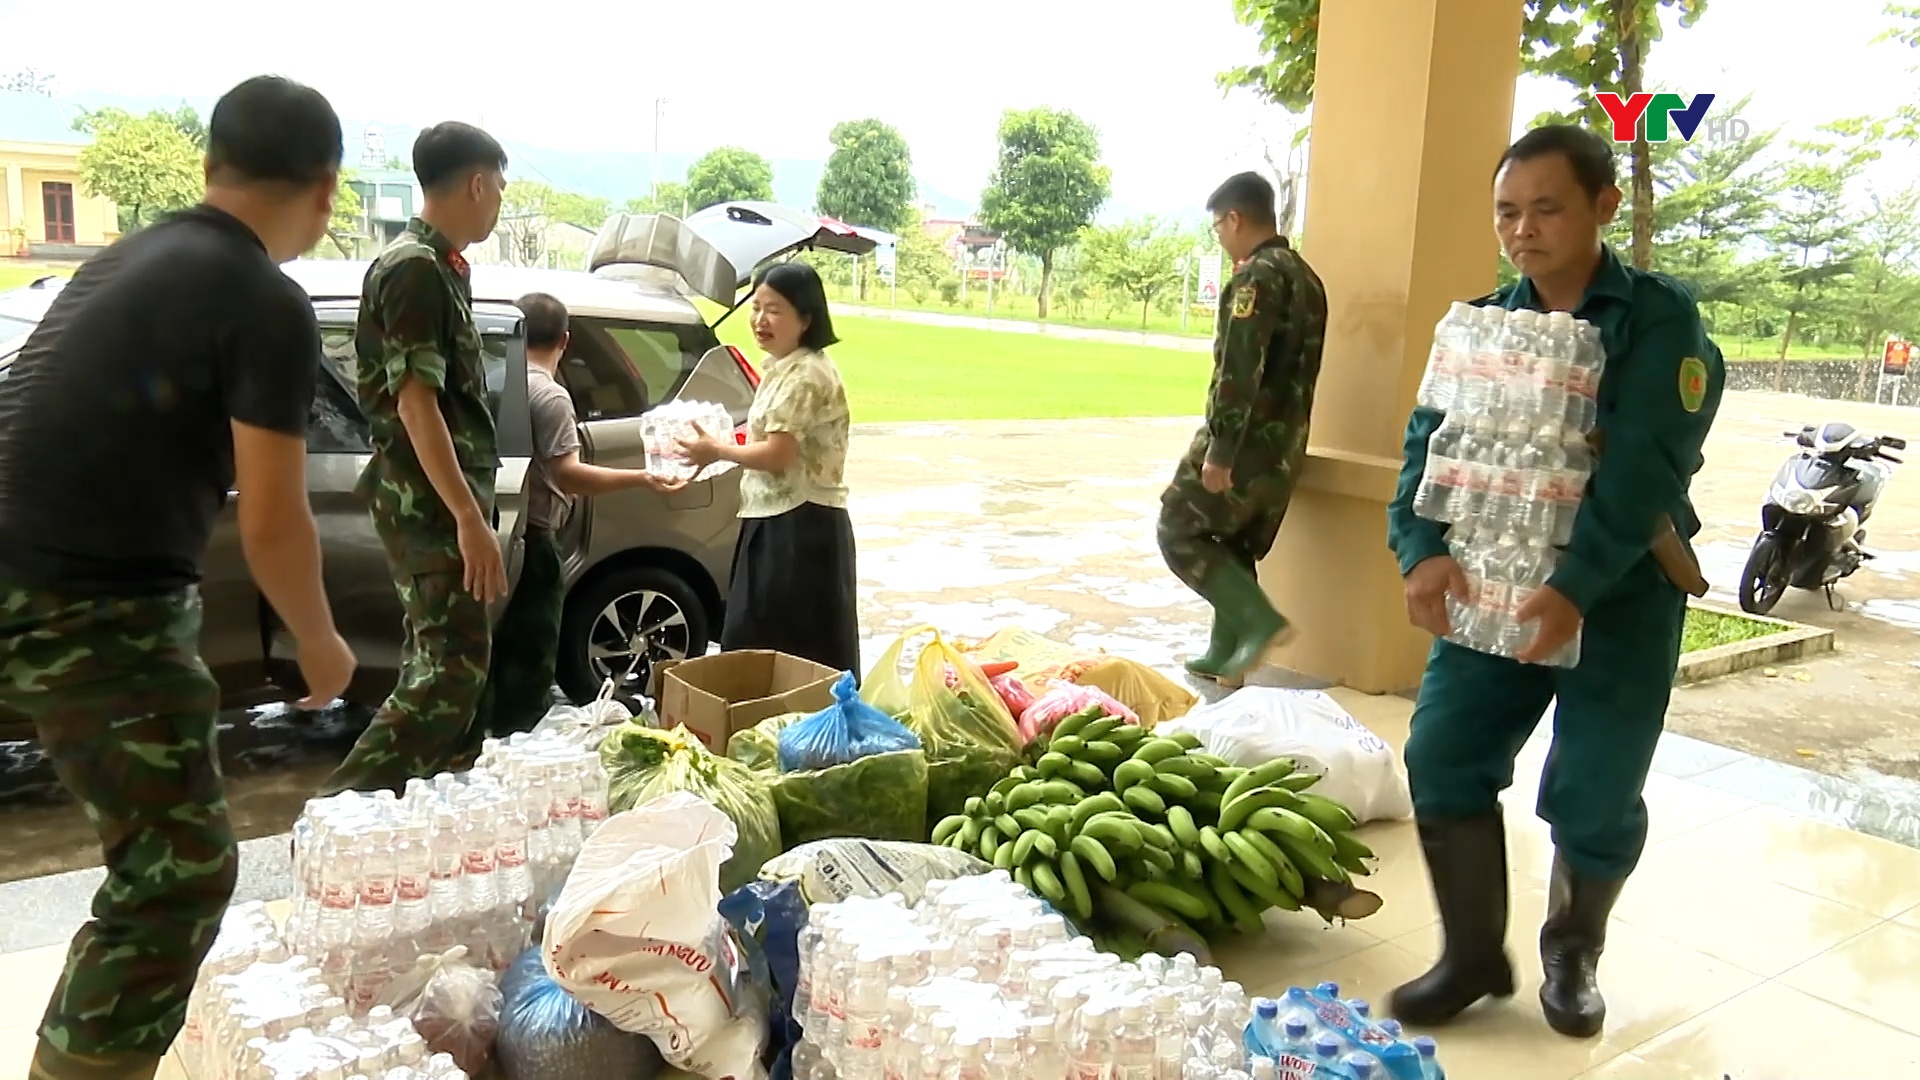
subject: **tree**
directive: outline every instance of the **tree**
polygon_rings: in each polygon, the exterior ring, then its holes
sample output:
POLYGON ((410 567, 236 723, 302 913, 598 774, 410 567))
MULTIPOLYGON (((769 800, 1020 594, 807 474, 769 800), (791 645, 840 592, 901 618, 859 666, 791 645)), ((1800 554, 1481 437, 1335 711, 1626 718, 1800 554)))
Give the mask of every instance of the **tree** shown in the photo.
POLYGON ((558 195, 550 185, 539 181, 515 180, 509 183, 503 195, 498 227, 505 237, 507 248, 505 256, 510 264, 525 266, 539 266, 544 264, 546 253, 546 231, 553 217, 558 195))
POLYGON ((999 128, 1000 149, 997 165, 981 198, 982 222, 1018 249, 1040 259, 1041 276, 1037 299, 1038 318, 1047 319, 1055 254, 1087 226, 1110 195, 1111 171, 1099 163, 1098 136, 1092 127, 1070 111, 1039 108, 1005 112, 999 128))
POLYGON ((597 231, 612 214, 611 202, 604 198, 567 191, 554 190, 549 210, 553 220, 576 225, 589 230, 597 231))
POLYGON ((686 217, 690 212, 690 202, 686 184, 674 181, 664 181, 657 187, 659 191, 629 199, 625 205, 625 210, 630 213, 641 214, 666 213, 679 217, 686 217))
POLYGON ((1852 268, 1845 246, 1855 228, 1846 207, 1848 187, 1865 166, 1881 156, 1880 144, 1886 133, 1886 122, 1851 119, 1825 124, 1819 129, 1827 138, 1795 141, 1789 145, 1802 156, 1789 162, 1784 171, 1784 182, 1766 233, 1777 256, 1785 320, 1776 369, 1775 391, 1785 392, 1787 355, 1801 322, 1821 311, 1832 283, 1852 268))
POLYGON ((909 147, 899 131, 875 118, 838 123, 829 134, 833 147, 819 185, 816 203, 819 212, 848 223, 894 233, 902 233, 913 215, 917 186, 913 177, 909 147))
POLYGON ((364 208, 357 191, 349 185, 354 178, 352 170, 342 170, 336 192, 333 213, 326 235, 343 258, 353 255, 353 240, 365 234, 364 208))
POLYGON ((1920 257, 1920 187, 1909 187, 1889 196, 1869 191, 1867 212, 1855 223, 1844 249, 1851 271, 1849 286, 1837 299, 1837 305, 1851 324, 1861 349, 1862 363, 1856 379, 1855 394, 1864 396, 1880 360, 1880 347, 1890 334, 1913 323, 1915 310, 1920 309, 1920 276, 1915 273, 1916 257, 1920 257))
POLYGON ((0 90, 52 97, 53 76, 41 73, 35 68, 28 66, 0 75, 0 90))
MULTIPOLYGON (((1693 283, 1703 304, 1718 305, 1739 302, 1755 295, 1764 282, 1738 263, 1741 251, 1761 236, 1781 183, 1778 169, 1761 160, 1777 138, 1777 131, 1763 131, 1734 142, 1669 143, 1675 149, 1663 157, 1656 146, 1655 177, 1657 200, 1653 214, 1658 268, 1693 283)), ((1747 102, 1744 98, 1734 106, 1738 112, 1747 102)))
MULTIPOLYGON (((1889 4, 1884 12, 1896 20, 1896 24, 1876 37, 1874 41, 1894 41, 1913 49, 1920 49, 1920 6, 1889 4)), ((1899 107, 1896 114, 1899 125, 1893 133, 1908 142, 1920 141, 1920 105, 1909 103, 1899 107)))
POLYGON ((906 291, 915 305, 924 304, 928 296, 939 288, 940 284, 955 273, 953 260, 939 242, 924 227, 917 212, 912 212, 908 221, 896 234, 899 238, 895 256, 896 284, 906 291))
POLYGON ((107 198, 121 207, 124 231, 137 230, 155 215, 191 206, 201 198, 204 186, 200 149, 179 128, 170 114, 156 113, 139 118, 119 109, 105 109, 82 116, 75 126, 92 134, 94 140, 80 152, 78 164, 83 187, 90 195, 107 198))
MULTIPOLYGON (((1707 0, 1524 0, 1525 19, 1519 43, 1521 66, 1526 73, 1561 79, 1572 87, 1583 103, 1572 115, 1601 131, 1607 128, 1606 119, 1593 95, 1606 90, 1628 95, 1642 91, 1648 50, 1662 36, 1661 8, 1676 9, 1681 27, 1691 26, 1705 10, 1707 0)), ((1224 89, 1244 87, 1296 114, 1311 104, 1321 0, 1234 0, 1236 20, 1259 31, 1263 62, 1222 72, 1218 79, 1224 89)), ((1652 264, 1653 155, 1642 131, 1634 143, 1630 188, 1633 211, 1630 221, 1634 265, 1645 268, 1652 264)))
POLYGON ((1087 230, 1080 244, 1090 274, 1100 284, 1141 304, 1141 328, 1146 328, 1154 299, 1181 283, 1181 259, 1191 253, 1193 239, 1148 217, 1118 225, 1094 227, 1087 230))
POLYGON ((737 147, 721 147, 709 152, 694 163, 687 174, 685 201, 696 211, 719 203, 733 201, 770 201, 773 197, 772 187, 773 171, 770 163, 759 155, 737 147))

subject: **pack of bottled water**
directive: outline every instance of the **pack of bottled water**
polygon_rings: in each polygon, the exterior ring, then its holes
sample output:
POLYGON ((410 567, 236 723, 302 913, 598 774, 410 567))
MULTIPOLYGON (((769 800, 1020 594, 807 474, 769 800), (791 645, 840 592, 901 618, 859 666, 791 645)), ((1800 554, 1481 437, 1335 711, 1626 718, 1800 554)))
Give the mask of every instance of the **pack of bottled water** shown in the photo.
POLYGON ((227 912, 215 942, 198 975, 175 1051, 191 1080, 464 1080, 465 1076, 446 1055, 432 1055, 411 1022, 377 1006, 360 1019, 350 1015, 347 1000, 328 983, 319 966, 304 956, 290 954, 263 903, 237 904, 227 912))
POLYGON ((1446 1080, 1433 1038, 1422 1036, 1407 1041, 1398 1022, 1392 1019, 1373 1020, 1369 1003, 1359 999, 1341 1000, 1339 985, 1327 981, 1312 989, 1292 988, 1281 1000, 1263 999, 1255 1002, 1254 1016, 1245 1029, 1244 1046, 1256 1065, 1255 1074, 1291 1080, 1446 1080))
POLYGON ((976 876, 929 882, 919 903, 909 905, 899 894, 815 905, 799 940, 800 966, 792 1012, 805 1033, 793 1056, 794 1080, 942 1080, 956 1076, 986 1080, 1223 1080, 1247 1077, 1242 1038, 1249 1005, 1242 988, 1185 954, 1170 960, 1151 954, 1132 964, 1098 949, 999 870, 976 876))
POLYGON ((473 772, 409 781, 404 795, 348 793, 310 801, 294 828, 294 906, 284 933, 288 950, 316 958, 328 986, 345 999, 349 1013, 363 1016, 390 980, 425 956, 463 944, 474 958, 501 971, 526 947, 541 902, 562 884, 584 840, 607 817, 607 778, 597 755, 559 734, 543 734, 488 741, 473 772))
POLYGON ((668 479, 689 480, 698 472, 709 478, 733 467, 729 462, 716 462, 700 471, 690 464, 682 447, 682 441, 697 438, 700 433, 726 440, 734 439, 734 423, 727 407, 716 403, 674 400, 663 403, 644 414, 640 420, 648 472, 668 479))
MULTIPOLYGON (((1598 328, 1565 312, 1541 313, 1455 303, 1437 326, 1429 362, 1419 390, 1419 405, 1444 412, 1446 418, 1429 439, 1426 467, 1413 504, 1419 516, 1451 525, 1449 547, 1469 579, 1469 597, 1450 599, 1451 641, 1483 652, 1510 656, 1530 642, 1533 628, 1519 625, 1514 615, 1558 567, 1559 547, 1567 544, 1594 464, 1587 437, 1598 416, 1598 388, 1606 359, 1598 328)), ((1573 666, 1579 656, 1577 639, 1550 665, 1573 666)))

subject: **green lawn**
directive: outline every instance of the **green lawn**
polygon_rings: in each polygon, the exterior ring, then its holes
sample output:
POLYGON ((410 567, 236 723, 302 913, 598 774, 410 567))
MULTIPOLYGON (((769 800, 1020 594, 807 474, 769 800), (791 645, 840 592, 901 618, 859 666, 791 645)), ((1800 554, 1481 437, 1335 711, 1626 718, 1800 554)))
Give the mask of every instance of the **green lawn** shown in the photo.
MULTIPOLYGON (((884 320, 845 317, 834 320, 842 343, 830 350, 845 379, 856 424, 932 420, 1047 419, 1200 415, 1211 370, 1211 358, 1202 352, 1092 342, 995 331, 930 326, 884 320)), ((750 358, 758 356, 743 309, 720 326, 722 340, 741 348, 750 358)))
POLYGON ((1683 654, 1701 651, 1720 646, 1756 639, 1780 631, 1777 626, 1738 616, 1689 607, 1686 613, 1683 631, 1683 654))

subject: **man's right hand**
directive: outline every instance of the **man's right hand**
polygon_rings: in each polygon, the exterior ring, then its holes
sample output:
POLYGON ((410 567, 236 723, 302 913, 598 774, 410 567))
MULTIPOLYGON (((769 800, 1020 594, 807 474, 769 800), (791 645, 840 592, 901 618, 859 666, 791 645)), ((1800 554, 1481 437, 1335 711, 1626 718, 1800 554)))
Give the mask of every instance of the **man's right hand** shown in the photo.
POLYGON ((337 632, 330 632, 314 640, 298 642, 297 663, 309 694, 295 703, 297 708, 310 711, 323 709, 344 693, 357 666, 357 660, 349 645, 337 632))
POLYGON ((485 605, 507 594, 508 583, 502 554, 497 536, 481 515, 463 515, 458 522, 457 539, 463 565, 463 587, 485 605))
POLYGON ((1449 555, 1431 556, 1417 564, 1404 578, 1408 618, 1413 625, 1438 637, 1444 637, 1452 631, 1447 602, 1450 596, 1461 601, 1470 600, 1470 585, 1463 570, 1455 559, 1449 555))

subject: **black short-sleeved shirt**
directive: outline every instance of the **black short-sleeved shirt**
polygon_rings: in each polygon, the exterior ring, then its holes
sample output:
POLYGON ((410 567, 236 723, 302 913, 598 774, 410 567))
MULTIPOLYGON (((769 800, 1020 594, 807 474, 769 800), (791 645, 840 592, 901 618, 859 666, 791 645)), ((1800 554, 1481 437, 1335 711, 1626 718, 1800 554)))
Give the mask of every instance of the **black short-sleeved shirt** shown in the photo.
POLYGON ((56 298, 0 383, 0 580, 75 596, 154 594, 195 584, 214 523, 233 484, 232 421, 301 437, 306 430, 321 350, 316 320, 305 292, 281 271, 249 227, 222 211, 200 205, 123 239, 86 262, 56 298))

